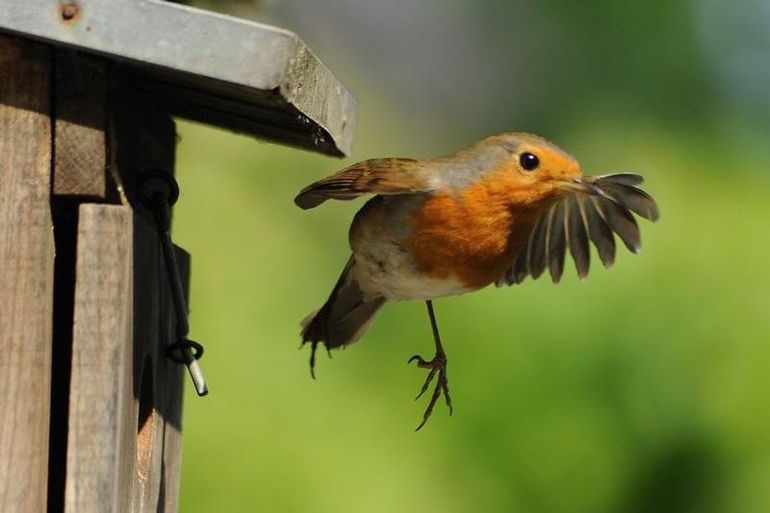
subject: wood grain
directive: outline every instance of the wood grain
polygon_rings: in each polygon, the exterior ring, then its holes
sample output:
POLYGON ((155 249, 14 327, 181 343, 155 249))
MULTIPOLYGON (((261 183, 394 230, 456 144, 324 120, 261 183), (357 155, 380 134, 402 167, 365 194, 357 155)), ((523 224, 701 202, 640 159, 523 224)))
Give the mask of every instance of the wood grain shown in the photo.
POLYGON ((55 111, 55 154, 53 188, 53 193, 57 195, 72 195, 104 198, 106 189, 105 172, 107 158, 105 141, 106 125, 106 76, 103 64, 95 58, 81 55, 71 50, 56 50, 55 111))
POLYGON ((49 93, 51 55, 44 46, 0 35, 0 171, 0 510, 4 513, 41 512, 46 510, 49 430, 54 245, 50 207, 51 143, 49 93))
POLYGON ((135 407, 132 395, 133 387, 133 261, 132 212, 128 206, 83 204, 79 210, 74 318, 65 501, 65 511, 69 513, 116 513, 129 511, 133 478, 131 462, 136 458, 131 441, 136 437, 135 407))

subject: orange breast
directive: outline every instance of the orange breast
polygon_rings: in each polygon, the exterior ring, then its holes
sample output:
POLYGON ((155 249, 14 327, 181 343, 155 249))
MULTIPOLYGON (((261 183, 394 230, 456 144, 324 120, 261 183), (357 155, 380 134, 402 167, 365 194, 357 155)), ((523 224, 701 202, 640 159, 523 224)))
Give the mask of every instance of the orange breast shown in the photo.
POLYGON ((411 231, 405 242, 410 249, 415 263, 424 274, 437 279, 456 278, 469 288, 482 288, 501 276, 524 245, 536 219, 538 211, 531 207, 512 208, 512 199, 517 193, 512 184, 500 180, 486 179, 459 192, 439 193, 429 199, 411 214, 411 231))

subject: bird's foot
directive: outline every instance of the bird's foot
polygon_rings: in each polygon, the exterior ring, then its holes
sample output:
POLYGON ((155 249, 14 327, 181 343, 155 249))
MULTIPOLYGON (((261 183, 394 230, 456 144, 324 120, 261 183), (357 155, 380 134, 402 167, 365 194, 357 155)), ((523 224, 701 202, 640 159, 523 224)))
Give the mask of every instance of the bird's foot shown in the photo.
POLYGON ((416 429, 417 432, 426 424, 432 413, 434 406, 443 392, 450 415, 452 414, 452 405, 448 386, 447 369, 447 360, 446 355, 442 352, 438 352, 432 360, 427 361, 417 354, 408 359, 408 363, 416 361, 419 368, 431 369, 420 391, 415 400, 419 399, 427 390, 434 378, 438 375, 438 379, 435 386, 434 390, 421 422, 416 429))

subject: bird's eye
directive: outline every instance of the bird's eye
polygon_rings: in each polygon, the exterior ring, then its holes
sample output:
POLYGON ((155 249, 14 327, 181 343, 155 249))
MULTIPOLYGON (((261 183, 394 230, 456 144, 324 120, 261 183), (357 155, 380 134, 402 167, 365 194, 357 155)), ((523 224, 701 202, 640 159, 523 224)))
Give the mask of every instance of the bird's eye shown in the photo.
POLYGON ((524 170, 531 171, 535 169, 539 166, 539 158, 535 155, 529 152, 525 152, 520 155, 519 160, 521 166, 524 170))

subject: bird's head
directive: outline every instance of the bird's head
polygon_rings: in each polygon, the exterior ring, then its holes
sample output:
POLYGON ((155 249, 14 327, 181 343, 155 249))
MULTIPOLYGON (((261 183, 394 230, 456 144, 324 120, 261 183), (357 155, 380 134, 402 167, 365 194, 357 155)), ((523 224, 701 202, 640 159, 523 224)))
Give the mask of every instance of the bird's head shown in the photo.
POLYGON ((580 165, 575 158, 548 140, 532 134, 517 132, 493 136, 476 143, 479 148, 496 148, 497 163, 486 175, 490 182, 500 182, 506 188, 512 204, 517 205, 531 204, 537 206, 546 206, 567 197, 591 197, 611 201, 645 218, 655 221, 658 216, 657 206, 652 198, 637 187, 643 182, 642 176, 631 173, 618 173, 592 176, 582 174, 580 165))
POLYGON ((593 193, 595 186, 591 183, 590 178, 582 175, 580 164, 574 157, 544 138, 527 133, 517 132, 497 135, 484 139, 472 147, 472 151, 494 155, 494 164, 489 166, 481 178, 506 189, 513 204, 519 206, 531 204, 549 203, 567 193, 574 192, 593 193))
POLYGON ((593 242, 605 267, 611 265, 615 254, 614 232, 632 252, 638 252, 641 246, 639 229, 633 214, 655 222, 659 218, 658 208, 653 198, 638 186, 643 182, 642 176, 632 173, 619 173, 594 176, 583 175, 579 164, 573 157, 545 139, 527 133, 508 133, 486 138, 472 147, 490 163, 475 185, 495 193, 486 195, 500 200, 518 214, 528 211, 535 213, 534 224, 525 247, 520 252, 515 263, 498 283, 519 283, 528 274, 536 278, 549 266, 554 282, 560 280, 567 244, 575 261, 581 279, 588 273, 588 239, 593 242))

